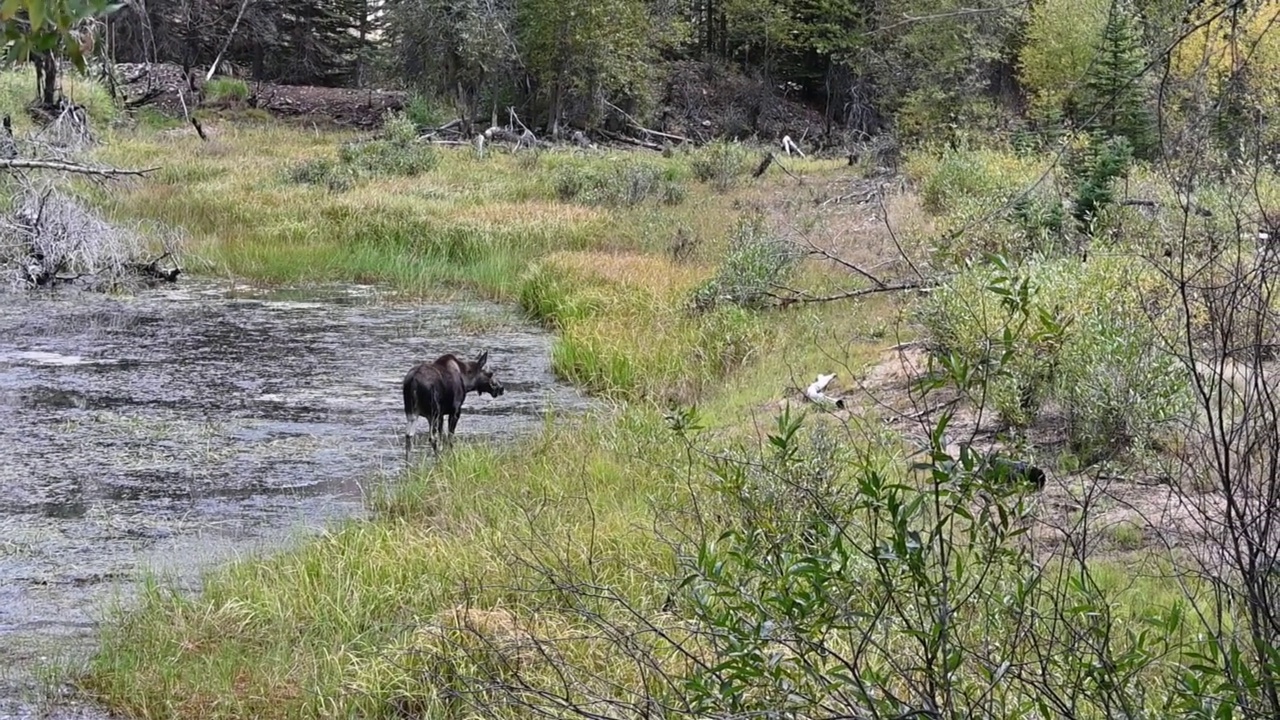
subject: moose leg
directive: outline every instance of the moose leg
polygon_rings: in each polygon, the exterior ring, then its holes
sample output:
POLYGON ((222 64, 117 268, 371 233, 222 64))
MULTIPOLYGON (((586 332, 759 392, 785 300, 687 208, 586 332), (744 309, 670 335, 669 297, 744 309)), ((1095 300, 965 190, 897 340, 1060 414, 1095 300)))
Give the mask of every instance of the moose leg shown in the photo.
POLYGON ((451 447, 454 440, 455 431, 460 417, 460 411, 456 411, 450 414, 449 418, 448 433, 448 441, 451 447))
POLYGON ((433 451, 438 458, 439 453, 439 448, 438 444, 442 438, 443 414, 435 416, 432 420, 432 443, 433 451))
POLYGON ((405 459, 406 465, 409 461, 412 445, 413 432, 414 430, 415 416, 411 415, 407 415, 406 427, 404 437, 405 459))

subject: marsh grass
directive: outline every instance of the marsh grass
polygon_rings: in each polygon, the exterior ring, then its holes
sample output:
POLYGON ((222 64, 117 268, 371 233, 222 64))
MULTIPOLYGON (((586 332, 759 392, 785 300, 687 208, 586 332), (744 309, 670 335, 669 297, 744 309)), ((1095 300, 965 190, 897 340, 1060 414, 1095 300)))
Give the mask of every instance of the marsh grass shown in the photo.
MULTIPOLYGON (((198 143, 180 135, 146 129, 119 133, 98 153, 104 161, 134 167, 163 157, 162 168, 151 181, 84 191, 119 221, 143 219, 182 229, 190 239, 188 253, 219 272, 264 282, 343 281, 386 284, 413 296, 446 296, 461 290, 506 301, 516 297, 522 273, 532 261, 556 250, 656 250, 667 245, 681 225, 715 244, 724 230, 715 218, 728 210, 728 199, 694 189, 684 204, 672 208, 659 202, 603 207, 561 202, 553 180, 561 170, 591 174, 587 161, 567 153, 545 153, 536 172, 520 170, 517 155, 495 153, 481 162, 466 150, 440 150, 429 172, 414 175, 378 174, 331 188, 327 173, 338 164, 339 147, 353 147, 360 139, 351 134, 306 133, 280 126, 221 124, 216 142, 198 143), (290 182, 290 174, 315 172, 316 184, 290 182)), ((687 173, 681 160, 648 160, 668 176, 676 179, 687 173)), ((595 159, 600 168, 614 167, 616 158, 595 159)))

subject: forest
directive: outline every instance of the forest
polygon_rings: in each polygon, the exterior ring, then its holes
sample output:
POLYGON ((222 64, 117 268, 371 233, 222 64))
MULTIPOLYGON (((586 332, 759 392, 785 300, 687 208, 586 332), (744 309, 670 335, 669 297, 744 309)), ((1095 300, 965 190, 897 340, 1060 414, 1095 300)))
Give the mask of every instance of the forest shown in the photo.
MULTIPOLYGON (((90 303, 214 281, 302 298, 288 312, 315 312, 320 285, 379 294, 353 316, 380 339, 339 339, 331 318, 304 333, 264 332, 186 356, 228 395, 262 391, 197 423, 190 399, 97 400, 73 363, 38 370, 87 396, 9 418, 25 434, 59 427, 78 468, 102 542, 192 542, 229 523, 208 509, 222 503, 252 516, 279 487, 344 473, 352 457, 381 467, 350 476, 362 508, 298 541, 200 568, 199 583, 126 567, 132 600, 104 610, 84 657, 44 673, 96 708, 141 718, 683 718, 820 720, 1026 718, 1280 718, 1280 300, 1280 130, 1280 0, 128 0, 11 0, 0 5, 10 55, 0 78, 0 185, 1 327, 36 328, 22 302, 90 303), (426 353, 487 357, 505 392, 468 400, 455 445, 401 457, 400 377, 426 353), (345 411, 358 418, 325 440, 290 435, 261 442, 268 401, 293 413, 345 411), (280 389, 262 378, 293 361, 303 368, 280 389), (164 502, 111 509, 151 492, 164 502), (548 398, 581 396, 568 410, 548 398)), ((0 523, 0 558, 26 562, 42 545, 14 531, 39 513, 14 509, 17 524, 0 523)), ((2 478, 16 499, 44 478, 38 468, 2 478)), ((34 351, 0 338, 0 371, 34 351)), ((35 597, 60 583, 38 578, 15 586, 35 597)), ((161 316, 104 333, 145 333, 161 316)), ((157 387, 198 385, 181 372, 157 387)))

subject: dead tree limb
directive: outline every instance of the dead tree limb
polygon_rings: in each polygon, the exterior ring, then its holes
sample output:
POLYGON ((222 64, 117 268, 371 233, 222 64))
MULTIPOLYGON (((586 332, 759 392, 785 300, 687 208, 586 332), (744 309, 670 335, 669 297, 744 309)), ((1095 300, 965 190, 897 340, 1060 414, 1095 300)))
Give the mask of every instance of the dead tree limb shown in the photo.
POLYGON ((0 169, 42 169, 88 175, 112 177, 117 176, 142 176, 160 169, 156 167, 140 169, 125 169, 90 166, 71 162, 52 160, 28 159, 0 159, 0 169))
POLYGON ((773 163, 774 159, 773 153, 767 152, 762 160, 752 175, 753 178, 759 178, 766 172, 769 166, 773 163))
POLYGON ((601 130, 600 134, 615 141, 633 145, 660 152, 663 152, 663 146, 617 133, 601 130))
MULTIPOLYGON (((233 40, 247 8, 252 0, 242 0, 233 23, 220 51, 214 59, 205 77, 204 82, 208 83, 213 77, 222 61, 225 54, 233 40)), ((202 131, 200 136, 204 137, 202 131)))
POLYGON ((614 104, 606 100, 605 104, 625 117, 629 124, 634 129, 652 136, 668 139, 679 142, 686 143, 692 142, 687 138, 654 130, 643 126, 631 115, 614 104))
POLYGON ((767 295, 777 301, 777 306, 783 308, 796 304, 807 304, 838 301, 856 298, 881 293, 923 289, 923 283, 914 281, 883 285, 846 291, 829 295, 816 296, 799 291, 790 290, 786 288, 778 288, 790 294, 767 293, 767 295))

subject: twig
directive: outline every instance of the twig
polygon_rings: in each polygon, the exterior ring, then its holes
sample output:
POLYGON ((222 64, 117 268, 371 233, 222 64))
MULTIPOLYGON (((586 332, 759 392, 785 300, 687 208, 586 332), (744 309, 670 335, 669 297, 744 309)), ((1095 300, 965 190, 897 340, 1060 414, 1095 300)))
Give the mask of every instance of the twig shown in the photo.
POLYGON ((894 244, 900 255, 907 263, 919 279, 924 280, 924 275, 905 251, 899 240, 895 231, 889 219, 889 214, 884 202, 883 193, 875 193, 881 212, 885 226, 894 244))
POLYGON ((805 304, 836 301, 855 298, 879 293, 919 289, 923 288, 923 283, 917 282, 893 284, 847 291, 830 295, 820 296, 797 294, 786 296, 769 293, 765 293, 778 301, 778 307, 784 308, 796 303, 805 304))
POLYGON ((123 169, 104 167, 97 167, 63 161, 31 159, 9 159, 0 161, 0 169, 43 169, 89 175, 104 176, 140 176, 161 169, 157 167, 141 169, 123 169))

